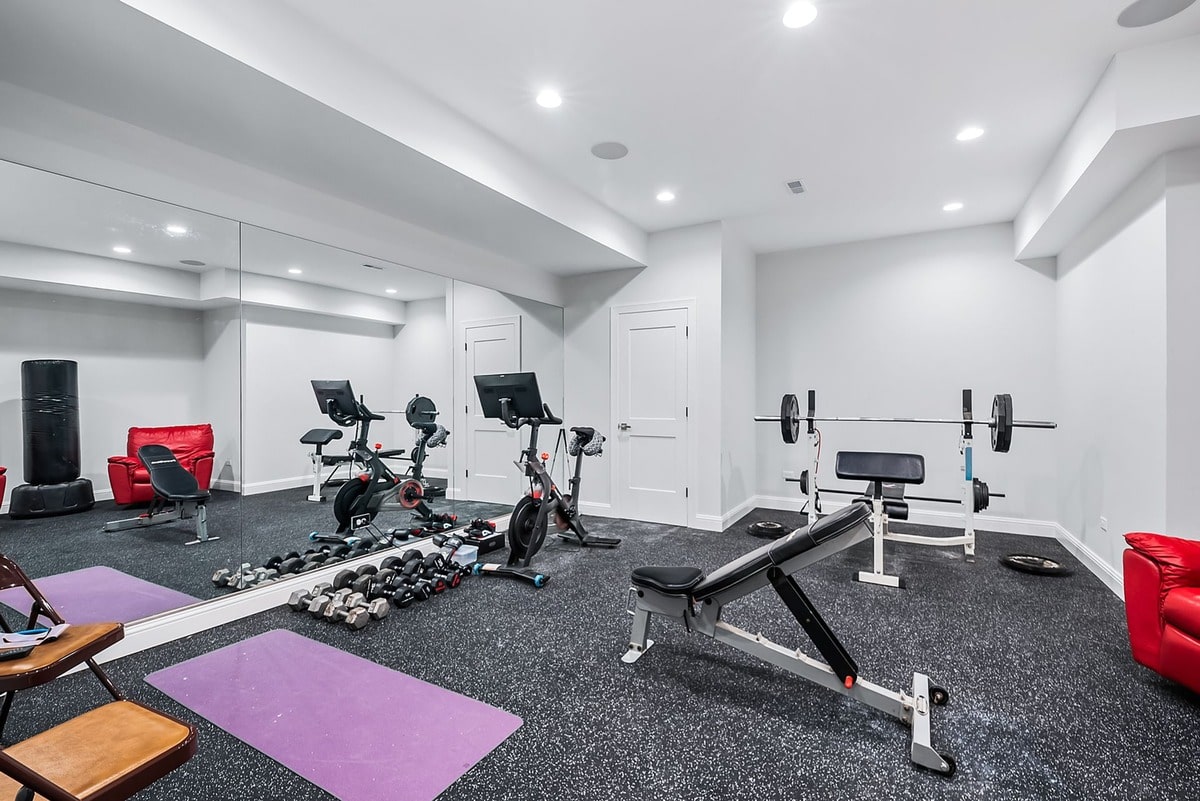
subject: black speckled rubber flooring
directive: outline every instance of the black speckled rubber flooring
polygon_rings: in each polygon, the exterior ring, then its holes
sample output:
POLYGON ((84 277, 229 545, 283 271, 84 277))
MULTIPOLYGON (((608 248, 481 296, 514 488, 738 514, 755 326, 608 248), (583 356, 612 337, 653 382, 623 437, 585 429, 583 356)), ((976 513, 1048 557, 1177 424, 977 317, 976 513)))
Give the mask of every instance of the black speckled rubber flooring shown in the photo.
MULTIPOLYGON (((221 539, 185 547, 184 543, 195 539, 195 523, 192 519, 115 532, 103 532, 105 522, 135 517, 146 509, 142 506, 118 508, 110 501, 103 501, 87 512, 53 517, 13 520, 6 515, 0 518, 0 551, 12 557, 34 579, 101 564, 204 600, 228 594, 233 590, 213 586, 210 576, 221 567, 235 567, 245 562, 260 565, 273 555, 313 547, 307 536, 314 530, 333 531, 336 526, 331 503, 307 503, 310 487, 249 496, 243 499, 233 492, 214 491, 208 505, 208 533, 221 539)), ((508 515, 511 506, 434 498, 428 503, 435 512, 452 512, 468 523, 472 518, 508 515)), ((382 511, 376 521, 382 528, 407 526, 412 514, 404 511, 382 511)), ((336 488, 325 493, 331 500, 336 488)))
MULTIPOLYGON (((581 550, 564 542, 549 543, 536 563, 553 578, 542 591, 510 580, 481 577, 356 633, 281 608, 122 660, 110 669, 131 696, 197 723, 201 750, 192 761, 138 797, 142 799, 329 799, 328 795, 157 692, 140 679, 150 672, 272 628, 287 628, 522 716, 525 725, 444 793, 445 801, 531 799, 920 799, 1194 799, 1200 796, 1200 699, 1135 664, 1129 656, 1121 602, 1054 541, 981 532, 977 563, 964 564, 959 551, 888 543, 889 562, 910 581, 904 592, 856 583, 849 578, 870 561, 870 543, 863 543, 796 576, 857 661, 863 678, 893 689, 906 688, 914 670, 924 671, 951 691, 950 705, 934 710, 933 743, 956 757, 959 771, 949 780, 911 767, 906 728, 884 715, 668 622, 656 620, 655 645, 636 665, 621 664, 631 618, 625 613, 628 573, 634 565, 679 563, 714 568, 761 543, 743 533, 748 521, 765 517, 796 524, 798 515, 756 512, 721 534, 623 521, 592 519, 593 532, 626 539, 617 550, 581 550), (1048 579, 1012 572, 998 565, 998 557, 1017 550, 1043 553, 1077 566, 1070 578, 1048 579)), ((89 676, 73 676, 18 697, 8 735, 17 740, 104 697, 89 676)), ((780 601, 766 589, 726 608, 727 621, 781 642, 813 650, 780 601)), ((330 677, 329 693, 371 692, 330 677)), ((396 709, 395 726, 420 726, 396 709)), ((405 798, 401 788, 381 798, 405 798)))

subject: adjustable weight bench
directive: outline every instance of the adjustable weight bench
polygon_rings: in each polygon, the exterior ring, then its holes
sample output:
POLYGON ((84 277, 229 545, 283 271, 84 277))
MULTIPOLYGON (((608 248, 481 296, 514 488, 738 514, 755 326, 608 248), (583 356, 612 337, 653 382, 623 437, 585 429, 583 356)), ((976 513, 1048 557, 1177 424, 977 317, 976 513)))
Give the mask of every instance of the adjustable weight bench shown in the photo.
MULTIPOLYGON (((892 691, 859 678, 856 663, 794 579, 793 573, 871 537, 871 507, 857 500, 842 509, 780 539, 767 543, 707 575, 693 567, 640 567, 631 576, 634 619, 629 647, 621 659, 628 664, 637 661, 655 642, 648 637, 651 614, 681 618, 686 628, 720 641, 817 684, 871 706, 904 722, 910 729, 910 759, 917 765, 949 776, 955 771, 954 758, 938 752, 931 745, 931 706, 946 704, 949 694, 922 673, 914 673, 911 691, 892 691), (809 635, 825 662, 741 629, 722 620, 723 606, 770 585, 809 635)), ((875 480, 892 482, 894 473, 903 473, 904 465, 883 460, 875 480)))
POLYGON ((137 517, 106 523, 102 529, 106 532, 117 531, 162 524, 193 517, 188 505, 194 506, 196 523, 196 539, 184 544, 190 545, 217 540, 221 537, 209 537, 207 529, 207 513, 206 504, 210 497, 209 491, 200 489, 196 478, 180 464, 170 449, 162 445, 153 444, 140 447, 137 452, 138 457, 147 469, 150 482, 155 494, 147 511, 137 517), (170 511, 163 511, 167 504, 174 505, 170 511))

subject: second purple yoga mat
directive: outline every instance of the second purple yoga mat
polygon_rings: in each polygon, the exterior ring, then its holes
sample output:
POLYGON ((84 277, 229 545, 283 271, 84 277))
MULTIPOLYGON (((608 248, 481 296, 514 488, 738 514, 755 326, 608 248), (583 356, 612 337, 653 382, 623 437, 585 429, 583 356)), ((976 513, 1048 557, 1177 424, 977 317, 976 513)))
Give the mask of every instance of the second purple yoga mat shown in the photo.
POLYGON ((343 801, 431 801, 517 729, 523 721, 509 713, 286 630, 274 630, 149 675, 146 681, 187 707, 343 801))

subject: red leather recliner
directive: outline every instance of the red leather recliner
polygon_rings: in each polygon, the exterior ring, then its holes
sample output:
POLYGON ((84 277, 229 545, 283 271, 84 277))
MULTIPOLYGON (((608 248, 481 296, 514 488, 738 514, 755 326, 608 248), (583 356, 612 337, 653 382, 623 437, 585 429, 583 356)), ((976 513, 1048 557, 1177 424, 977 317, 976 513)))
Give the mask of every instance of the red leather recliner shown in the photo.
POLYGON ((209 491, 214 459, 214 435, 210 424, 143 428, 133 427, 128 430, 127 455, 113 456, 108 459, 108 471, 115 502, 119 505, 125 505, 149 502, 154 496, 147 471, 136 455, 142 445, 159 444, 169 448, 183 467, 195 476, 201 490, 209 491))
POLYGON ((1126 613, 1134 660, 1200 694, 1200 542, 1150 533, 1136 532, 1124 535, 1130 548, 1123 555, 1126 613))
POLYGON ((3 505, 4 494, 6 486, 6 467, 0 467, 0 505, 3 505))

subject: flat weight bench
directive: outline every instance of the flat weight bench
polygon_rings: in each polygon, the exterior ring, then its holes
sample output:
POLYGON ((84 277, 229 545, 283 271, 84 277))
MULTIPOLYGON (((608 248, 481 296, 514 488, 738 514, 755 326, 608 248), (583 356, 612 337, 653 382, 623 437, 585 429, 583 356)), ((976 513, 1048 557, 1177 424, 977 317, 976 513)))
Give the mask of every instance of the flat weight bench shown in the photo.
POLYGON ((196 523, 196 539, 184 544, 190 545, 217 540, 221 537, 209 537, 207 529, 207 513, 206 504, 211 496, 209 491, 200 489, 196 478, 180 464, 170 449, 162 445, 153 444, 141 446, 137 451, 138 457, 147 469, 150 482, 155 494, 147 511, 138 517, 105 523, 103 530, 107 532, 117 531, 162 524, 192 518, 192 511, 188 506, 194 507, 196 523), (170 511, 163 512, 168 503, 173 505, 170 511))
POLYGON ((855 662, 793 578, 793 573, 870 537, 870 507, 860 500, 783 538, 765 544, 705 576, 702 570, 690 567, 640 567, 631 576, 634 619, 629 647, 621 660, 632 664, 654 644, 648 637, 652 613, 682 619, 687 630, 701 633, 821 686, 850 697, 897 718, 909 726, 911 739, 910 758, 916 765, 947 775, 954 773, 955 759, 934 750, 931 744, 931 705, 944 705, 949 693, 931 683, 927 675, 914 672, 911 692, 894 692, 859 678, 855 662), (769 585, 775 590, 825 658, 823 662, 722 621, 723 606, 769 585))

